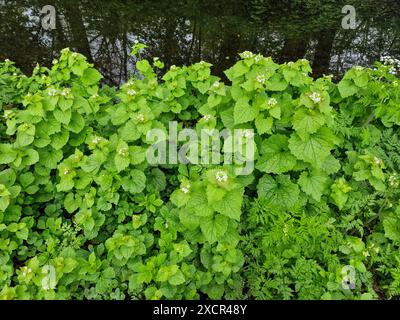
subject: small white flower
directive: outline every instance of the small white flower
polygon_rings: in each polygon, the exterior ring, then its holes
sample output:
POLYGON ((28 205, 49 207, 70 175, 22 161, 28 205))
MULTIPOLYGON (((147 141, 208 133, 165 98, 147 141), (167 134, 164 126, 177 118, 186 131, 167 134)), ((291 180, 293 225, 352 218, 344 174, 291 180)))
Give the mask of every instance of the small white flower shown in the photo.
POLYGON ((226 172, 222 170, 218 170, 215 175, 215 177, 217 181, 217 182, 221 183, 222 182, 227 182, 228 178, 228 176, 226 172))
POLYGON ((52 62, 53 65, 57 64, 58 62, 57 58, 56 60, 55 58, 52 62))
POLYGON ((141 113, 137 114, 136 117, 137 121, 141 123, 145 122, 145 116, 141 113))
POLYGON ((214 117, 212 115, 206 114, 208 115, 204 115, 203 118, 205 122, 211 121, 210 120, 214 117))
POLYGON ((94 94, 90 97, 93 99, 96 99, 100 96, 97 94, 98 93, 94 94))
POLYGON ((129 89, 127 92, 127 93, 129 96, 133 96, 136 95, 136 91, 132 89, 129 89))
POLYGON ((124 157, 125 157, 127 156, 129 152, 128 153, 128 149, 127 147, 123 147, 118 150, 118 154, 124 157))
POLYGON ((63 175, 68 175, 70 171, 69 172, 69 168, 68 170, 67 168, 63 170, 63 175))
POLYGON ((55 88, 51 88, 49 89, 48 90, 48 95, 51 96, 56 96, 58 94, 58 90, 54 89, 55 88))
POLYGON ((293 66, 294 64, 293 60, 292 62, 291 60, 289 63, 288 61, 288 66, 293 66))
POLYGON ((259 75, 256 77, 256 81, 262 84, 264 84, 266 79, 265 80, 265 76, 261 75, 259 75))
POLYGON ((190 191, 185 187, 182 187, 181 190, 181 191, 186 194, 190 191))
POLYGON ((267 102, 267 106, 270 108, 275 106, 278 102, 275 98, 270 98, 267 102))
POLYGON ((134 40, 134 44, 138 44, 140 42, 138 40, 134 40))
POLYGON ((96 145, 102 141, 102 138, 97 136, 95 136, 92 140, 92 144, 96 145))
POLYGON ((253 53, 249 51, 245 51, 242 53, 243 57, 247 59, 247 58, 251 58, 253 57, 253 53))
POLYGON ((14 72, 13 75, 13 76, 17 76, 18 74, 14 72))
POLYGON ((25 278, 28 274, 32 273, 32 269, 25 266, 21 268, 22 274, 25 278))
POLYGON ((173 65, 169 68, 172 70, 173 70, 177 69, 176 65, 173 65))
POLYGON ((66 88, 62 90, 60 94, 64 97, 68 96, 71 92, 71 89, 70 88, 66 88))
POLYGON ((5 59, 5 63, 10 63, 11 61, 9 59, 5 59))
POLYGON ((217 88, 221 85, 220 82, 216 81, 215 81, 212 86, 215 88, 217 88))
POLYGON ((191 186, 188 182, 187 184, 182 186, 180 190, 185 194, 189 193, 191 186))
POLYGON ((321 102, 321 95, 319 93, 315 92, 314 92, 309 96, 311 100, 315 103, 317 103, 321 102))

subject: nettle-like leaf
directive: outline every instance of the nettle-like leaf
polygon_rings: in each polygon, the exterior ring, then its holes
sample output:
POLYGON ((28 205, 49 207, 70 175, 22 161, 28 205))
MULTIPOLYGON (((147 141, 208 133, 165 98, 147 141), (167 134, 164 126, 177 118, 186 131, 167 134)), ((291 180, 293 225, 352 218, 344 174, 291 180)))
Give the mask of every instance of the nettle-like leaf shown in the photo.
POLYGON ((205 217, 201 219, 200 227, 203 235, 208 242, 213 243, 219 240, 222 240, 222 238, 226 231, 227 231, 229 220, 230 219, 225 216, 220 214, 219 214, 214 215, 209 217, 205 217))
POLYGON ((321 168, 322 164, 328 157, 331 153, 331 151, 334 147, 340 143, 340 141, 329 128, 324 127, 319 129, 316 133, 310 135, 307 139, 303 141, 297 133, 292 134, 289 140, 289 148, 291 152, 297 159, 305 161, 311 164, 316 168, 321 168))
POLYGON ((248 102, 247 98, 240 98, 236 103, 234 107, 234 121, 235 125, 252 121, 256 118, 257 114, 257 110, 252 106, 248 102))
POLYGON ((304 140, 308 138, 309 135, 314 133, 325 124, 325 119, 324 115, 314 110, 309 110, 305 108, 301 108, 296 111, 293 116, 293 127, 296 131, 300 138, 304 140))
POLYGON ((256 168, 261 171, 268 173, 274 173, 278 174, 287 172, 293 169, 297 162, 296 158, 290 153, 288 146, 288 138, 283 135, 274 135, 269 138, 262 143, 260 151, 262 155, 257 161, 256 168))
POLYGON ((316 171, 311 173, 311 174, 307 172, 303 172, 300 176, 298 182, 303 192, 312 197, 316 201, 321 201, 321 196, 325 193, 327 185, 328 179, 326 175, 318 171, 316 171))
POLYGON ((239 188, 226 192, 219 200, 213 201, 212 206, 214 210, 228 217, 238 221, 240 220, 242 202, 243 200, 243 192, 244 192, 243 188, 239 188))
POLYGON ((122 186, 124 190, 132 194, 136 194, 142 192, 144 189, 146 185, 146 178, 145 174, 141 171, 136 169, 132 170, 131 170, 129 175, 122 178, 122 186))
POLYGON ((264 198, 268 207, 272 209, 283 210, 289 210, 293 208, 296 204, 298 200, 300 191, 297 184, 293 183, 288 175, 280 175, 275 178, 269 175, 264 175, 259 181, 257 188, 257 190, 259 197, 264 198))

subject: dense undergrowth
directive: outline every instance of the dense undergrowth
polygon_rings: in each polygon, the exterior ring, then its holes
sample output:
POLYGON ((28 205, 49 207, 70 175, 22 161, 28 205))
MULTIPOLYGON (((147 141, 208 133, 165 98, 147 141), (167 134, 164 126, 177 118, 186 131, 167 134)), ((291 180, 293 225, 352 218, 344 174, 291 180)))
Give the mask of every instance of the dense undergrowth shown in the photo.
POLYGON ((267 58, 247 52, 226 74, 231 83, 226 85, 210 73, 210 64, 203 62, 187 67, 173 67, 159 80, 154 70, 164 66, 158 59, 137 61, 138 74, 119 89, 100 85, 101 76, 83 56, 65 49, 50 70, 39 65, 30 77, 25 76, 9 60, 0 64, 0 261, 0 299, 220 299, 391 299, 400 295, 400 212, 399 195, 400 137, 400 89, 392 67, 377 63, 374 69, 355 67, 336 85, 329 76, 313 80, 309 63, 305 60, 279 65, 267 58), (169 121, 178 121, 179 128, 238 128, 255 130, 256 154, 255 170, 247 176, 236 176, 232 166, 188 165, 150 165, 146 160, 146 150, 151 143, 145 136, 152 127, 167 131, 169 121))

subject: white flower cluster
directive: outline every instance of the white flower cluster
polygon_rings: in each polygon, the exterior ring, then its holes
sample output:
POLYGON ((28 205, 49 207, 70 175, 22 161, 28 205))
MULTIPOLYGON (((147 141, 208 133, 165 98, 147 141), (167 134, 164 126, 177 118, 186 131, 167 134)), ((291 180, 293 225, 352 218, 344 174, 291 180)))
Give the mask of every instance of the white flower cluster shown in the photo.
POLYGON ((71 89, 70 88, 66 88, 64 89, 60 92, 60 96, 61 95, 64 97, 68 96, 71 92, 71 89))
POLYGON ((92 141, 92 144, 96 145, 100 143, 102 140, 102 138, 98 136, 96 136, 92 139, 91 143, 92 141))
POLYGON ((68 175, 70 171, 68 170, 70 169, 65 168, 63 171, 63 175, 68 175))
POLYGON ((137 114, 136 117, 137 121, 141 123, 145 122, 145 116, 141 113, 137 114))
POLYGON ((216 88, 218 88, 220 86, 220 82, 219 81, 215 81, 212 86, 216 88))
POLYGON ((215 177, 217 181, 217 182, 221 183, 223 182, 227 182, 228 178, 228 176, 226 172, 222 170, 218 170, 215 175, 215 177))
POLYGON ((266 80, 265 78, 266 77, 262 75, 258 75, 256 78, 256 81, 261 84, 264 84, 266 80))
POLYGON ((267 102, 267 106, 270 108, 274 107, 278 102, 275 98, 270 98, 267 102))
POLYGON ((129 152, 128 148, 127 147, 123 147, 118 150, 118 154, 124 157, 128 156, 129 152))
POLYGON ((183 185, 180 190, 185 194, 189 193, 191 186, 188 182, 187 184, 183 185))
POLYGON ((129 89, 127 92, 127 93, 129 96, 133 96, 136 95, 136 91, 132 89, 129 89))
POLYGON ((203 118, 205 122, 209 122, 212 118, 213 120, 213 116, 209 114, 205 115, 204 114, 203 118))
POLYGON ((391 66, 391 68, 389 72, 392 74, 396 74, 399 70, 400 72, 400 60, 397 59, 393 57, 389 56, 382 56, 380 60, 386 65, 391 66))
POLYGON ((252 58, 254 55, 252 52, 248 51, 244 51, 242 54, 243 58, 252 58))
POLYGON ((48 91, 48 95, 51 96, 55 96, 59 94, 59 90, 58 90, 54 88, 49 88, 48 91))
POLYGON ((28 274, 32 273, 32 269, 25 266, 21 268, 22 274, 25 278, 28 274))
POLYGON ((321 95, 319 93, 315 92, 314 92, 309 96, 311 100, 315 103, 317 103, 321 102, 321 95))
POLYGON ((256 55, 254 60, 255 60, 256 63, 260 62, 263 58, 263 56, 259 54, 257 55, 256 55))

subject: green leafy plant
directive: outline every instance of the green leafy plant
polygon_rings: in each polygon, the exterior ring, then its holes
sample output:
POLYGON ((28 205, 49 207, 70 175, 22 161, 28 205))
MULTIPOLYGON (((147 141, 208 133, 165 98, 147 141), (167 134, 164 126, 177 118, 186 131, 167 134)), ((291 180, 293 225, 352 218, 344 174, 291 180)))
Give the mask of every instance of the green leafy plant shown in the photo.
POLYGON ((279 299, 358 299, 391 298, 399 295, 400 208, 399 204, 400 126, 400 93, 397 76, 390 73, 391 67, 378 63, 375 69, 352 67, 337 85, 328 77, 313 79, 308 61, 301 60, 280 65, 265 57, 248 52, 242 53, 239 61, 225 72, 229 82, 225 84, 210 72, 211 65, 205 62, 183 67, 172 66, 159 80, 156 70, 165 67, 159 59, 148 61, 136 56, 146 47, 138 43, 133 49, 138 73, 118 89, 100 85, 102 77, 83 56, 65 49, 50 69, 37 66, 31 76, 23 75, 9 60, 0 64, 0 101, 2 117, 0 123, 0 298, 7 299, 279 299), (178 128, 255 129, 255 170, 246 176, 237 176, 234 165, 181 164, 151 165, 146 161, 146 151, 151 144, 146 135, 149 130, 158 129, 167 133, 169 121, 178 121, 178 128), (349 266, 355 270, 352 289, 343 286, 343 269, 349 266))

